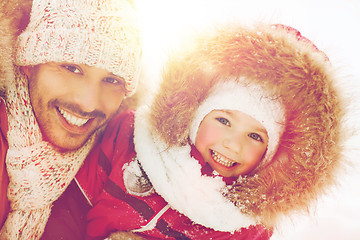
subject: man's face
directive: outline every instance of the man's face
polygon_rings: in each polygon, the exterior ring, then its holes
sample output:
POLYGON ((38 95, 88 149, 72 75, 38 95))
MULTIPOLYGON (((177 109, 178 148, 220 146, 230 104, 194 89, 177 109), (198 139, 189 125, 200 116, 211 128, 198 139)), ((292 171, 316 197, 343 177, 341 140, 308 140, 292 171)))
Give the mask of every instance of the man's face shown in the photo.
POLYGON ((65 151, 77 149, 83 145, 95 131, 105 124, 116 114, 125 95, 125 83, 122 78, 114 75, 106 70, 81 64, 59 63, 48 63, 38 65, 34 67, 23 67, 24 71, 29 78, 29 91, 31 103, 38 123, 44 139, 52 144, 61 151, 65 151))

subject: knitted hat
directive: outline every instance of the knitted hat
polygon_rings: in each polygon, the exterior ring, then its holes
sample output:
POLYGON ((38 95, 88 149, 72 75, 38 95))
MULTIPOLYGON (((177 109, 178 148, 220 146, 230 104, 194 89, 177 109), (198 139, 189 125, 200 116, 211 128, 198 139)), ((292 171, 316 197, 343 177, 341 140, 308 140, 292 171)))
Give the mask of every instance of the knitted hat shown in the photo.
POLYGON ((269 162, 274 155, 278 147, 280 138, 285 128, 285 112, 279 98, 267 96, 265 91, 258 86, 241 84, 239 82, 244 82, 247 80, 243 79, 237 83, 234 81, 227 81, 223 83, 219 83, 213 87, 210 94, 200 105, 190 126, 189 136, 194 145, 197 133, 197 132, 200 125, 205 116, 213 110, 237 110, 250 116, 260 122, 266 130, 269 139, 266 153, 261 163, 263 165, 269 162))
POLYGON ((125 0, 34 0, 32 8, 30 22, 26 29, 18 38, 18 46, 16 58, 16 63, 21 66, 30 65, 35 65, 48 62, 69 62, 77 64, 84 64, 105 69, 114 74, 123 78, 126 83, 127 96, 131 95, 135 90, 137 85, 141 51, 139 36, 139 31, 135 11, 130 3, 125 0))

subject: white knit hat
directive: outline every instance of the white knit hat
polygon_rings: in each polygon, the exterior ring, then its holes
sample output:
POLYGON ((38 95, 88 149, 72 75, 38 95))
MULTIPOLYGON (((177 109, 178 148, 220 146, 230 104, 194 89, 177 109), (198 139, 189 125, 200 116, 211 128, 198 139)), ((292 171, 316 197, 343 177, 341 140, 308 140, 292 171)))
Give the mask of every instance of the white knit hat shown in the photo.
POLYGON ((137 85, 141 51, 140 42, 140 36, 136 13, 132 5, 126 0, 34 0, 32 8, 30 22, 25 31, 18 37, 18 46, 16 58, 16 64, 21 66, 30 65, 35 65, 48 62, 69 62, 77 64, 84 64, 105 69, 114 74, 123 78, 126 83, 127 96, 131 95, 135 90, 137 85))
MULTIPOLYGON (((266 153, 260 165, 263 166, 269 162, 275 154, 279 144, 279 141, 285 128, 285 112, 280 99, 275 97, 267 96, 265 91, 258 86, 253 85, 241 84, 230 79, 229 81, 218 83, 217 85, 213 86, 209 95, 200 105, 190 126, 189 137, 194 145, 197 133, 197 132, 201 122, 207 114, 214 110, 238 110, 250 116, 258 121, 263 125, 267 132, 269 140, 266 153)), ((240 80, 240 82, 245 82, 245 78, 244 80, 240 80)))

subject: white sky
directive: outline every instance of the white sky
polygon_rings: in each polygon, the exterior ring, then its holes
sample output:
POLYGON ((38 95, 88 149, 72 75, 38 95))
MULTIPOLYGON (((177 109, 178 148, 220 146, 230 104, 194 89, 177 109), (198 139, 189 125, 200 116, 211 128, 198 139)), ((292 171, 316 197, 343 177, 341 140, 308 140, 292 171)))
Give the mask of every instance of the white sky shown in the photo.
MULTIPOLYGON (((346 91, 350 91, 351 100, 350 111, 348 123, 351 128, 360 128, 360 26, 360 0, 222 0, 135 0, 143 18, 145 52, 144 50, 145 66, 150 74, 159 72, 161 66, 161 62, 169 46, 176 45, 176 41, 191 30, 202 29, 217 22, 238 21, 248 24, 259 21, 270 23, 280 23, 289 25, 298 29, 303 35, 311 40, 328 55, 335 68, 339 71, 339 76, 344 76, 342 84, 346 91)), ((350 149, 355 148, 360 148, 360 139, 359 134, 347 142, 347 155, 354 165, 348 168, 348 172, 339 179, 339 186, 330 194, 322 199, 313 208, 310 215, 295 216, 292 221, 284 223, 279 231, 275 233, 272 239, 277 240, 360 240, 360 165, 359 161, 360 151, 350 149)))

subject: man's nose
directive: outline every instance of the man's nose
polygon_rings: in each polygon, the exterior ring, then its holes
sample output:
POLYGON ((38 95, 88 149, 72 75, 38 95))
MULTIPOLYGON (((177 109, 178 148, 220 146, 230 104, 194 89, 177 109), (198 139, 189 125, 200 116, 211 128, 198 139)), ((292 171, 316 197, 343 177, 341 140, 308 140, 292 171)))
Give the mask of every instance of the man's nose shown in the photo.
POLYGON ((91 112, 96 110, 99 109, 99 100, 100 90, 98 85, 96 84, 91 83, 87 82, 88 83, 85 82, 80 86, 78 88, 74 93, 75 97, 75 104, 79 105, 82 109, 82 111, 87 112, 91 112))

